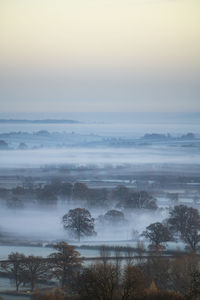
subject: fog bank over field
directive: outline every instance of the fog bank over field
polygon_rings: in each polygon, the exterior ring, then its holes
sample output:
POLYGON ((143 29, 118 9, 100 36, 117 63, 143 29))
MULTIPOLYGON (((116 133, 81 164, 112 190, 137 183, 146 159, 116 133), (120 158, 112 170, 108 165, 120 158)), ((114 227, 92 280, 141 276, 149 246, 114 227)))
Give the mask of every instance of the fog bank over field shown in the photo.
POLYGON ((127 123, 113 122, 102 122, 98 123, 94 122, 88 123, 87 122, 82 124, 21 124, 1 124, 0 129, 0 133, 17 132, 23 132, 25 131, 30 133, 39 131, 40 130, 46 130, 50 132, 65 132, 69 133, 74 132, 78 134, 96 134, 107 137, 111 136, 118 137, 139 137, 146 133, 158 132, 164 134, 170 133, 175 135, 179 135, 183 134, 187 132, 193 132, 198 135, 200 131, 200 124, 190 123, 183 123, 179 124, 175 123, 155 122, 146 123, 134 122, 127 123))
MULTIPOLYGON (((22 239, 30 241, 54 241, 63 239, 72 242, 72 237, 63 229, 62 218, 70 209, 79 207, 88 209, 95 220, 95 226, 96 236, 86 236, 81 240, 95 242, 137 240, 148 225, 155 222, 161 222, 168 217, 169 209, 177 204, 184 203, 191 205, 199 209, 200 201, 200 185, 199 178, 200 156, 200 122, 195 122, 196 118, 172 118, 172 123, 168 120, 160 118, 155 120, 151 117, 144 118, 139 123, 139 117, 130 120, 132 116, 128 114, 127 122, 125 120, 109 119, 107 114, 100 123, 98 117, 96 123, 91 119, 83 120, 72 116, 67 119, 83 122, 66 124, 61 122, 55 123, 14 122, 2 122, 0 128, 0 209, 1 213, 0 224, 0 233, 5 244, 5 237, 14 241, 22 239), (124 214, 124 223, 108 223, 104 218, 107 212, 114 209, 124 214), (154 205, 143 205, 141 199, 142 192, 146 202, 154 205)), ((41 119, 37 116, 35 120, 41 119)))
MULTIPOLYGON (((66 204, 53 209, 37 207, 29 207, 19 210, 11 210, 1 206, 1 213, 0 224, 1 232, 20 238, 26 239, 29 241, 52 241, 66 239, 72 240, 72 239, 63 228, 62 219, 63 215, 69 211, 67 210, 74 208, 75 206, 66 204)), ((91 237, 84 237, 81 241, 112 241, 129 240, 133 239, 136 240, 139 238, 139 234, 151 223, 157 221, 162 221, 168 214, 167 210, 160 211, 138 210, 124 213, 127 220, 127 224, 118 226, 109 224, 100 224, 97 219, 99 215, 105 214, 108 209, 98 208, 100 209, 90 209, 92 216, 96 219, 95 224, 95 229, 97 232, 97 236, 91 237)))
POLYGON ((74 132, 78 134, 97 134, 102 136, 129 137, 139 137, 145 134, 154 132, 166 134, 169 133, 176 135, 180 135, 190 131, 196 134, 200 134, 200 113, 151 113, 153 112, 145 113, 132 113, 134 112, 126 113, 122 112, 118 113, 107 112, 101 113, 93 112, 95 113, 80 113, 75 113, 17 113, 0 113, 0 119, 15 119, 19 121, 20 119, 27 120, 38 120, 51 119, 58 120, 58 123, 42 123, 28 124, 18 123, 14 124, 9 122, 1 123, 0 129, 0 133, 7 133, 12 131, 19 132, 35 132, 41 130, 46 130, 50 132, 68 132, 66 133, 74 132), (68 124, 60 122, 60 120, 72 120, 79 123, 68 124))
POLYGON ((23 150, 1 151, 0 160, 0 164, 1 168, 5 168, 38 167, 48 165, 53 165, 72 164, 79 166, 95 165, 100 167, 106 165, 120 166, 126 164, 163 164, 167 163, 186 164, 200 164, 200 160, 199 149, 193 149, 187 148, 163 146, 159 147, 145 146, 147 147, 123 148, 118 149, 114 148, 78 148, 56 149, 23 150))

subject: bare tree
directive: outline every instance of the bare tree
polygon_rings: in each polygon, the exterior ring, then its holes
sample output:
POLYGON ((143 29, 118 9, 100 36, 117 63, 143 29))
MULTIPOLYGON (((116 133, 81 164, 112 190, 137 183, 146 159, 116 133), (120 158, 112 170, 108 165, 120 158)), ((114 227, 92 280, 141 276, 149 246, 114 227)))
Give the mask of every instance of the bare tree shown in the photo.
POLYGON ((104 265, 106 265, 106 264, 108 261, 109 256, 110 258, 111 252, 108 246, 104 245, 101 245, 100 248, 100 256, 102 260, 104 265))
POLYGON ((121 300, 125 300, 138 299, 142 298, 142 297, 145 293, 145 284, 144 277, 142 273, 137 267, 133 266, 127 266, 124 271, 123 278, 122 291, 122 295, 121 300))
POLYGON ((17 290, 18 292, 20 284, 22 284, 24 279, 24 261, 25 257, 24 255, 17 252, 13 253, 12 252, 9 256, 8 254, 8 261, 1 264, 1 268, 3 269, 10 274, 11 274, 15 281, 16 292, 17 290))
POLYGON ((87 300, 114 300, 119 299, 117 293, 118 290, 117 273, 115 265, 109 263, 105 265, 100 263, 95 263, 97 264, 92 264, 90 267, 85 269, 81 277, 81 286, 80 284, 82 299, 87 300))
POLYGON ((90 213, 87 209, 83 208, 78 208, 70 210, 69 211, 69 212, 63 216, 63 225, 66 230, 67 230, 76 237, 79 241, 82 236, 91 236, 97 234, 94 230, 94 218, 92 218, 90 213))
POLYGON ((156 199, 149 194, 145 191, 132 191, 129 189, 128 188, 128 193, 126 193, 126 197, 125 198, 123 197, 119 199, 119 204, 118 202, 117 207, 130 208, 136 208, 143 209, 141 208, 151 209, 155 209, 157 208, 156 199))
POLYGON ((166 290, 168 289, 170 284, 171 284, 169 273, 170 269, 170 263, 169 259, 164 257, 158 256, 153 256, 155 257, 150 256, 144 263, 139 265, 139 267, 144 275, 146 285, 149 287, 153 280, 159 290, 166 290))
POLYGON ((119 284, 120 278, 121 265, 122 259, 122 253, 121 248, 120 246, 116 246, 115 245, 114 250, 115 263, 117 274, 117 280, 119 284))
POLYGON ((170 261, 170 281, 172 285, 173 290, 180 293, 184 295, 188 295, 190 292, 192 286, 193 274, 195 274, 200 271, 199 270, 199 259, 197 255, 193 254, 187 254, 189 255, 185 255, 182 257, 177 257, 170 261))
POLYGON ((137 242, 136 249, 135 250, 138 256, 139 261, 141 262, 143 258, 143 254, 145 250, 145 246, 143 241, 138 240, 137 242))
POLYGON ((126 263, 128 267, 129 266, 133 265, 134 259, 134 249, 132 247, 128 246, 125 248, 126 263))
POLYGON ((73 281, 76 277, 81 267, 82 260, 83 260, 80 256, 80 252, 76 251, 74 246, 69 245, 63 241, 55 245, 54 249, 58 251, 49 255, 49 258, 53 259, 52 260, 51 267, 54 275, 59 279, 61 283, 61 287, 64 288, 66 285, 71 286, 73 281))
POLYGON ((33 291, 35 287, 36 282, 40 280, 46 280, 48 279, 49 271, 49 266, 48 261, 42 258, 42 257, 30 255, 30 256, 25 257, 24 262, 24 279, 23 279, 25 283, 28 282, 31 284, 31 291, 33 291))
POLYGON ((114 254, 116 262, 116 266, 119 268, 120 268, 122 257, 122 251, 120 246, 115 246, 114 249, 114 254))

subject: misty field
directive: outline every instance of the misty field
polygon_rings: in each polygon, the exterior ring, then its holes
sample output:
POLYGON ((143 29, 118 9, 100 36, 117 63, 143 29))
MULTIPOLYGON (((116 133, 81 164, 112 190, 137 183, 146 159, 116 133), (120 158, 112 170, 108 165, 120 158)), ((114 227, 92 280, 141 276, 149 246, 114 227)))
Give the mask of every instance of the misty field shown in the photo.
MULTIPOLYGON (((186 124, 175 131, 167 132, 163 124, 151 125, 157 131, 153 132, 148 126, 141 126, 139 131, 131 124, 118 125, 110 124, 96 125, 88 124, 17 124, 20 131, 12 124, 4 124, 0 133, 0 205, 1 209, 0 228, 0 261, 7 260, 9 254, 17 252, 27 256, 33 255, 48 258, 51 254, 55 245, 61 241, 74 245, 77 251, 87 259, 101 259, 103 248, 107 246, 106 255, 115 258, 118 247, 124 265, 131 249, 133 255, 137 257, 141 247, 144 257, 149 254, 149 250, 152 242, 144 232, 150 224, 167 224, 171 211, 177 206, 192 207, 195 211, 199 211, 200 199, 200 136, 196 133, 185 131, 186 124), (84 213, 88 212, 91 219, 90 230, 77 227, 80 232, 78 241, 74 225, 64 226, 63 217, 78 210, 84 213)), ((177 235, 174 239, 167 238, 160 241, 166 256, 185 253, 186 241, 177 235)), ((6 277, 2 277, 0 286, 2 290, 15 288, 6 277)))

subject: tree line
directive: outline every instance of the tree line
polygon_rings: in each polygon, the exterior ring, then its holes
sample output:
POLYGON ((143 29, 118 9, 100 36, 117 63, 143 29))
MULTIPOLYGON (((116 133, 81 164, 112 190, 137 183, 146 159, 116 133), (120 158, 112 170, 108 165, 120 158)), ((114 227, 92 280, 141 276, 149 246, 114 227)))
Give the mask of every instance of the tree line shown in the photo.
POLYGON ((17 292, 22 285, 30 287, 32 291, 32 300, 131 300, 196 300, 200 298, 200 275, 199 256, 193 253, 171 259, 161 256, 159 252, 145 259, 139 259, 137 263, 127 259, 124 264, 117 251, 115 252, 116 258, 114 263, 104 259, 106 254, 106 248, 101 248, 101 260, 92 264, 83 265, 83 259, 74 247, 64 242, 59 242, 54 247, 56 251, 50 255, 46 259, 34 256, 25 256, 19 253, 11 253, 7 262, 1 264, 1 269, 9 273, 15 281, 17 292), (55 277, 58 281, 58 289, 50 289, 48 292, 34 291, 37 282, 48 282, 55 277))
POLYGON ((61 284, 62 288, 72 282, 76 275, 82 265, 83 258, 81 257, 79 252, 75 250, 75 247, 68 244, 64 242, 59 242, 53 247, 56 251, 48 256, 48 258, 43 258, 39 256, 32 256, 34 255, 25 256, 24 254, 16 252, 8 255, 8 260, 1 263, 1 270, 4 271, 14 279, 15 283, 16 291, 18 291, 21 285, 25 286, 29 284, 32 292, 35 287, 36 282, 48 282, 52 278, 57 278, 61 284))
MULTIPOLYGON (((158 249, 164 248, 163 243, 171 241, 179 240, 183 241, 186 245, 186 249, 190 250, 195 252, 199 250, 200 234, 200 215, 197 209, 183 205, 178 205, 173 208, 169 213, 169 217, 162 222, 164 223, 159 222, 153 223, 146 227, 146 229, 141 235, 150 240, 150 249, 154 248, 158 249)), ((89 236, 96 235, 94 228, 94 220, 88 210, 84 208, 76 208, 74 209, 70 209, 68 213, 64 215, 62 220, 64 228, 73 236, 79 240, 83 236, 89 236)), ((115 210, 110 210, 103 216, 101 216, 101 220, 115 224, 122 225, 123 222, 125 222, 124 216, 122 212, 115 210)))
POLYGON ((107 189, 109 188, 89 188, 86 184, 78 182, 73 184, 69 182, 64 182, 58 179, 52 181, 51 183, 43 185, 39 184, 36 186, 31 178, 27 178, 23 186, 18 186, 15 188, 10 189, 2 188, 0 190, 0 198, 6 199, 6 203, 9 208, 22 208, 26 203, 27 199, 36 200, 38 204, 43 205, 56 205, 59 198, 65 199, 66 201, 81 202, 90 206, 100 206, 104 205, 105 207, 113 203, 117 208, 129 208, 133 209, 136 208, 140 209, 144 208, 153 210, 157 208, 156 199, 146 191, 137 191, 131 188, 128 188, 122 185, 115 188, 107 189))
POLYGON ((169 218, 163 221, 163 223, 158 222, 150 224, 143 233, 143 237, 144 236, 149 239, 151 243, 150 247, 154 247, 157 248, 162 247, 162 244, 169 241, 180 240, 186 244, 186 248, 190 251, 196 252, 199 250, 200 234, 200 215, 198 210, 194 208, 183 205, 178 205, 173 208, 169 213, 169 218))

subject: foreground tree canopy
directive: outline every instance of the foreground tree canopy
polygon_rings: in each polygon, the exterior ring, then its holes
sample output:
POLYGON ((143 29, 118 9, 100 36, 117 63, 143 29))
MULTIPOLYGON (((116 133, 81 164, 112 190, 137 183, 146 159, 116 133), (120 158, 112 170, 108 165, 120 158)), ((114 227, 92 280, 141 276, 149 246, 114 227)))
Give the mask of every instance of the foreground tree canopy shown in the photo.
POLYGON ((48 284, 49 280, 57 278, 60 281, 55 284, 62 289, 50 289, 46 295, 46 288, 32 295, 32 300, 97 300, 178 300, 196 300, 200 298, 200 275, 199 256, 193 253, 172 258, 156 255, 145 256, 143 260, 131 262, 128 259, 122 266, 117 259, 112 263, 107 260, 90 264, 82 265, 82 259, 74 247, 62 241, 54 246, 56 251, 47 258, 32 256, 25 256, 19 253, 13 253, 9 255, 9 259, 5 263, 1 263, 1 271, 5 270, 9 273, 9 277, 15 279, 16 283, 16 289, 18 289, 20 284, 23 283, 23 290, 26 288, 33 290, 42 283, 48 284))
POLYGON ((66 229, 69 233, 80 241, 80 238, 86 236, 92 236, 97 234, 94 230, 94 218, 93 218, 88 210, 84 208, 77 208, 75 209, 70 209, 68 213, 63 216, 63 223, 64 229, 66 229))

